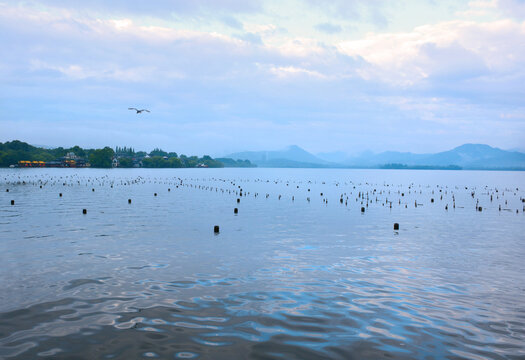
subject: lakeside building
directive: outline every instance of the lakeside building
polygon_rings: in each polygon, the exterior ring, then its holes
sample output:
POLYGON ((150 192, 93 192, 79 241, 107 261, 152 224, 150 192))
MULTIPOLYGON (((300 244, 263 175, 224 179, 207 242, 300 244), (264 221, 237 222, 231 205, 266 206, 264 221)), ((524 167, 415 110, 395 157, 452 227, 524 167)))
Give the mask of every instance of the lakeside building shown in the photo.
POLYGON ((38 167, 61 168, 78 168, 89 167, 90 165, 86 160, 77 156, 73 152, 69 152, 64 156, 52 161, 31 161, 23 160, 18 162, 18 167, 22 167, 26 168, 30 167, 33 168, 38 167))

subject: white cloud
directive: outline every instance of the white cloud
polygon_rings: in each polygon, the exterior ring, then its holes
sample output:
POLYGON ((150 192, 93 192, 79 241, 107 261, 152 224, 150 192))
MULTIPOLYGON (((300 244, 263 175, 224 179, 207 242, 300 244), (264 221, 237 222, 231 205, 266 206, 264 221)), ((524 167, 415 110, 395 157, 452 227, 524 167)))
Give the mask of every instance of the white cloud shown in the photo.
POLYGON ((298 57, 302 57, 321 56, 327 53, 326 48, 318 41, 314 39, 308 38, 292 38, 279 45, 279 49, 282 54, 286 56, 298 57))
POLYGON ((249 23, 245 25, 245 29, 250 32, 257 33, 263 35, 271 35, 277 32, 278 28, 276 25, 272 24, 251 24, 249 23))
POLYGON ((305 75, 311 77, 322 79, 326 79, 327 77, 319 72, 306 69, 293 66, 282 66, 280 67, 271 67, 269 72, 280 78, 286 78, 305 75))
POLYGON ((338 45, 340 51, 350 56, 361 57, 369 63, 369 67, 359 70, 363 77, 408 86, 416 84, 434 76, 453 76, 458 79, 470 76, 476 76, 514 72, 525 65, 525 25, 508 20, 502 20, 493 22, 481 23, 466 21, 454 21, 418 27, 407 33, 398 33, 368 34, 364 39, 342 42, 338 45))
POLYGON ((479 17, 491 15, 495 11, 497 10, 497 0, 475 0, 477 1, 472 1, 468 3, 468 9, 466 10, 457 12, 456 15, 469 18, 475 17, 479 17))

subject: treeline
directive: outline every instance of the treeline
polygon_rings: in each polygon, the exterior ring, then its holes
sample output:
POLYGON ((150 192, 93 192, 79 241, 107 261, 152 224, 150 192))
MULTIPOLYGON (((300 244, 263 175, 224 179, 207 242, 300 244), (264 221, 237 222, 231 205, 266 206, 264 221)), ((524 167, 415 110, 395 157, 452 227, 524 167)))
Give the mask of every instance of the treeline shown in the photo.
POLYGON ((74 152, 77 156, 88 159, 89 155, 95 151, 94 149, 83 149, 78 146, 75 146, 71 148, 66 148, 60 147, 51 149, 47 149, 33 146, 21 141, 15 140, 10 142, 0 143, 0 167, 7 167, 16 164, 20 161, 26 160, 31 161, 52 161, 58 158, 63 157, 70 152, 74 152))
POLYGON ((92 167, 108 168, 112 168, 112 160, 115 154, 114 150, 109 147, 101 149, 84 149, 78 146, 67 148, 60 147, 50 149, 33 146, 27 143, 17 140, 9 142, 0 143, 0 167, 7 167, 18 164, 19 161, 42 161, 46 162, 53 161, 57 159, 65 157, 69 153, 73 153, 78 157, 89 161, 92 167))
POLYGON ((91 167, 102 168, 111 168, 114 164, 115 159, 118 167, 129 168, 134 167, 157 168, 190 168, 199 166, 212 168, 231 167, 256 167, 248 161, 236 160, 226 158, 218 159, 214 159, 207 155, 202 157, 194 156, 179 155, 174 152, 167 152, 157 148, 149 153, 142 151, 136 151, 130 147, 116 147, 114 151, 111 147, 105 147, 101 149, 84 149, 78 146, 67 148, 58 147, 58 148, 49 149, 33 146, 21 141, 15 140, 10 142, 0 143, 0 167, 7 167, 18 164, 19 161, 53 161, 57 159, 65 157, 68 153, 73 153, 78 157, 89 161, 91 167))
POLYGON ((211 158, 211 157, 206 155, 201 158, 196 156, 192 156, 188 157, 184 155, 180 155, 180 157, 158 156, 150 156, 150 158, 146 158, 142 159, 143 167, 150 168, 184 168, 182 167, 191 168, 200 166, 206 166, 212 168, 220 168, 224 167, 224 164, 211 158))

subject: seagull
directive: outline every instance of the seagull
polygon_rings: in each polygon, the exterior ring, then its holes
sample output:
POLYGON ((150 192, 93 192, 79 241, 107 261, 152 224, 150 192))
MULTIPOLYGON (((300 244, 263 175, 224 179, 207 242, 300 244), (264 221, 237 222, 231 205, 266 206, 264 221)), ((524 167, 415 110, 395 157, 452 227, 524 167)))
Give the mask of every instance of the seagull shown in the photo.
POLYGON ((146 109, 140 109, 140 110, 136 108, 128 108, 128 110, 135 110, 137 114, 139 114, 145 111, 149 113, 150 111, 146 109))

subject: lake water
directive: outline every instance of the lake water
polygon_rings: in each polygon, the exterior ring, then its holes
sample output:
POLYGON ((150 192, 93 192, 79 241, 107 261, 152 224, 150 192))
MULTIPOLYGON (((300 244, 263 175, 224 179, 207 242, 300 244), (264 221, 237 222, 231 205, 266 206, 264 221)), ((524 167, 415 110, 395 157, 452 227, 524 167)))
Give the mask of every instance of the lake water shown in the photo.
POLYGON ((107 359, 117 358, 282 359, 525 359, 525 212, 525 172, 274 169, 0 169, 0 358, 107 359), (214 225, 220 225, 220 233, 214 234, 214 225))

